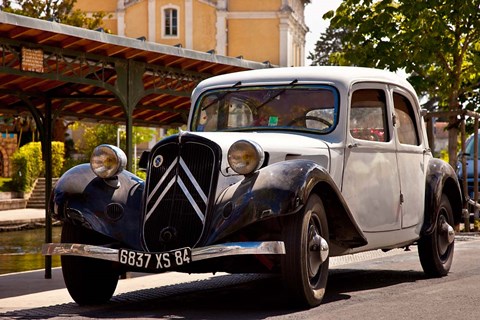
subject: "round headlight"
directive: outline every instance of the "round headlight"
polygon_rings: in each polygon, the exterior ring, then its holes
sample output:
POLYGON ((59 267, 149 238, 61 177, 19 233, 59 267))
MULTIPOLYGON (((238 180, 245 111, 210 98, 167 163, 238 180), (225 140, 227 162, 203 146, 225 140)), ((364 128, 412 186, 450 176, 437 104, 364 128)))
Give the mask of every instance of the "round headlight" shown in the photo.
POLYGON ((240 140, 232 144, 228 151, 228 162, 230 166, 235 172, 239 174, 246 175, 250 174, 257 170, 262 165, 264 158, 264 153, 262 148, 256 143, 252 141, 240 140))
POLYGON ((97 176, 101 178, 106 179, 113 177, 119 174, 126 166, 127 158, 124 152, 119 148, 112 145, 103 144, 96 147, 93 152, 90 160, 90 164, 93 171, 97 176))

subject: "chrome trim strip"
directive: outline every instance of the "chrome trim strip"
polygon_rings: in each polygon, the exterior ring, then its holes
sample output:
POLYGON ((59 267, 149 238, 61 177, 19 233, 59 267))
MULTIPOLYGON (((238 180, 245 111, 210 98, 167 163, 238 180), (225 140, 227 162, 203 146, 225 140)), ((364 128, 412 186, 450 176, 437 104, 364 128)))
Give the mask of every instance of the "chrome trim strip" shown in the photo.
POLYGON ((157 184, 155 187, 150 193, 147 199, 147 202, 149 202, 163 183, 164 181, 168 176, 170 172, 174 168, 178 161, 178 158, 175 158, 164 174, 162 178, 157 184))
POLYGON ((195 201, 192 196, 189 192, 186 186, 183 181, 179 176, 177 182, 180 187, 184 193, 188 200, 191 205, 195 211, 197 215, 202 222, 203 225, 205 222, 205 218, 204 214, 203 214, 195 201))
POLYGON ((115 249, 98 246, 82 244, 70 243, 49 243, 42 245, 42 255, 65 255, 89 257, 105 260, 114 261, 118 261, 118 254, 119 250, 115 249))
POLYGON ((192 173, 189 169, 187 165, 181 157, 180 159, 180 165, 184 170, 184 171, 195 188, 198 193, 201 197, 206 205, 208 200, 207 197, 203 191, 195 178, 192 173))
MULTIPOLYGON (((256 254, 286 254, 284 241, 266 241, 264 242, 238 242, 221 244, 192 249, 192 261, 196 261, 226 256, 256 254)), ((42 245, 42 255, 61 255, 80 256, 118 262, 119 258, 118 254, 120 250, 93 245, 70 243, 48 243, 42 245)))
POLYGON ((240 242, 221 244, 209 246, 201 248, 196 248, 192 249, 192 260, 195 261, 225 256, 254 254, 285 254, 286 252, 283 241, 267 241, 263 242, 240 242))
MULTIPOLYGON (((145 217, 145 221, 147 221, 157 207, 158 205, 165 195, 170 189, 174 183, 175 181, 175 176, 168 184, 165 188, 152 207, 145 217)), ((160 184, 157 185, 160 186, 160 184)))

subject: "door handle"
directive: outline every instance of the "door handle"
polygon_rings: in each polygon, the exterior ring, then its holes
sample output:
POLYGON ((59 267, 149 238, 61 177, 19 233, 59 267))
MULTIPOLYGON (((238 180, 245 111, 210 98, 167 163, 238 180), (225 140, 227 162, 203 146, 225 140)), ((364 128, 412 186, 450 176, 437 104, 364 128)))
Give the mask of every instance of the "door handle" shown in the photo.
POLYGON ((357 143, 352 143, 348 145, 349 150, 350 149, 355 148, 359 146, 357 143))

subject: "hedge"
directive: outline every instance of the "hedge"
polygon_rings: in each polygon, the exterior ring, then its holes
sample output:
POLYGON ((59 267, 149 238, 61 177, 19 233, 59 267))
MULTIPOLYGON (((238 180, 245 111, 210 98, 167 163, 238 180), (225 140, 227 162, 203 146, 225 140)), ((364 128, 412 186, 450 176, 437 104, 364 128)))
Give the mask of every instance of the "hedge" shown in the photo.
MULTIPOLYGON (((18 149, 13 155, 11 159, 13 171, 12 172, 12 184, 16 191, 30 192, 36 179, 45 175, 45 166, 42 159, 41 144, 40 142, 31 142, 18 149)), ((52 144, 52 177, 59 177, 62 171, 65 156, 64 143, 62 142, 54 141, 52 144)))

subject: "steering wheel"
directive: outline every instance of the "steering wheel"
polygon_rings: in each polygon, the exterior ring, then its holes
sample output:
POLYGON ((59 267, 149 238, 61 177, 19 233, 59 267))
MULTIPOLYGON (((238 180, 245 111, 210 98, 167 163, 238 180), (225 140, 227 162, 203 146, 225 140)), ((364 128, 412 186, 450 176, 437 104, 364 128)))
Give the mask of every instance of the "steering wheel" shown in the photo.
POLYGON ((287 125, 287 126, 291 126, 296 123, 302 121, 304 122, 301 124, 306 124, 306 120, 310 120, 317 121, 328 127, 332 126, 333 124, 333 123, 323 118, 315 116, 304 115, 296 118, 290 121, 287 125))

